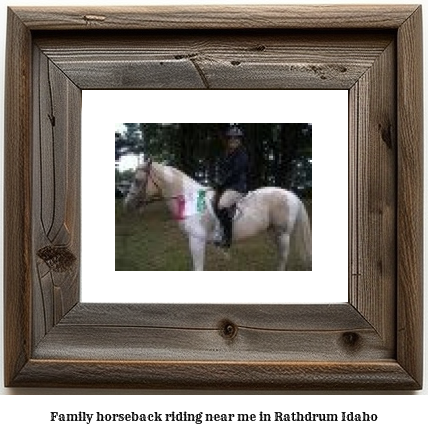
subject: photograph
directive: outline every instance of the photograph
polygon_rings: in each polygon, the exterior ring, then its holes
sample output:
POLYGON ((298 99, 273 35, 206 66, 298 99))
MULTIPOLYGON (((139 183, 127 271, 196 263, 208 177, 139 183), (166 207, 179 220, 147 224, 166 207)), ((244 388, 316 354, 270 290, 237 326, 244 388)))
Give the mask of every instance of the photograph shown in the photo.
POLYGON ((312 123, 275 124, 259 123, 225 124, 215 123, 117 123, 115 134, 115 271, 186 271, 190 270, 239 271, 309 271, 312 267, 311 210, 312 206, 312 123))

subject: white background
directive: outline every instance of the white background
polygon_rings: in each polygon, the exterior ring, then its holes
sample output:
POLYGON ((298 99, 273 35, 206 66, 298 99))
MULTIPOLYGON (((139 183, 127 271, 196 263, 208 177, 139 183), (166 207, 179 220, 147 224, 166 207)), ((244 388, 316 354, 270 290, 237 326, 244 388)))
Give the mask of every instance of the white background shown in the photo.
POLYGON ((348 279, 348 91, 279 91, 275 90, 173 91, 83 91, 82 156, 82 302, 231 303, 335 303, 347 301, 348 279), (313 123, 313 271, 287 272, 209 272, 205 276, 192 272, 114 271, 115 212, 112 191, 114 179, 112 162, 114 129, 117 122, 141 122, 139 121, 197 123, 223 122, 254 123, 313 123), (102 275, 92 261, 95 256, 103 267, 102 275))
MULTIPOLYGON (((155 410, 161 411, 176 410, 215 412, 256 412, 260 410, 269 411, 292 411, 335 412, 348 411, 377 413, 380 419, 379 423, 372 425, 356 423, 335 426, 318 424, 290 425, 269 425, 269 432, 306 432, 339 433, 384 432, 402 432, 412 430, 419 430, 426 425, 427 391, 428 375, 425 363, 425 386, 423 391, 412 393, 406 396, 402 393, 394 393, 389 396, 379 393, 360 394, 355 392, 340 394, 331 393, 321 397, 316 394, 295 394, 282 391, 264 396, 246 396, 231 392, 226 396, 216 391, 196 396, 189 392, 185 392, 184 396, 173 396, 184 391, 168 391, 170 396, 145 396, 144 391, 109 391, 73 389, 1 389, 3 372, 0 372, 0 393, 4 394, 0 399, 0 426, 3 433, 22 429, 56 433, 60 430, 67 433, 74 433, 81 428, 90 431, 116 432, 120 429, 140 433, 148 429, 153 432, 170 428, 164 425, 156 429, 151 426, 139 425, 135 426, 115 425, 88 426, 69 424, 58 425, 49 423, 49 411, 89 411, 120 412, 126 410, 140 412, 155 410), (103 397, 84 396, 95 393, 107 395, 103 397), (118 399, 115 394, 127 395, 118 399), (45 395, 39 397, 21 395, 45 395), (71 396, 79 393, 83 396, 71 396)), ((9 0, 8 5, 60 5, 119 4, 119 0, 76 0, 72 2, 61 1, 33 0, 29 1, 9 0)), ((173 429, 179 431, 202 430, 206 432, 231 431, 236 432, 236 425, 227 426, 215 425, 211 427, 173 424, 173 429)), ((0 76, 4 78, 4 46, 6 23, 6 8, 4 2, 0 8, 1 37, 0 56, 0 76)), ((149 4, 219 3, 213 0, 199 1, 159 1, 151 0, 149 4)), ((0 143, 3 147, 3 106, 0 106, 0 143)), ((353 0, 352 3, 380 3, 389 4, 395 2, 378 0, 364 1, 353 0)), ((235 4, 264 3, 260 0, 234 0, 235 4)), ((327 3, 325 0, 300 0, 299 4, 327 3)), ((127 4, 145 4, 142 0, 126 0, 127 4)), ((425 36, 424 59, 428 59, 427 50, 428 44, 425 36)), ((425 324, 425 350, 427 347, 428 330, 425 324)), ((424 15, 424 28, 428 29, 426 9, 424 15)), ((0 321, 0 340, 3 335, 3 322, 0 321)), ((3 87, 0 86, 0 100, 3 100, 3 87)), ((426 105, 427 97, 427 86, 425 86, 424 99, 426 105)), ((267 430, 266 426, 258 425, 254 428, 267 430)), ((275 0, 268 0, 268 4, 281 3, 275 0)), ((425 296, 425 312, 428 312, 427 301, 425 296)), ((402 0, 397 3, 416 3, 402 0)), ((329 3, 344 3, 336 0, 329 3)), ((0 315, 4 312, 0 305, 0 315)), ((425 76, 428 68, 425 63, 425 76)), ((3 356, 1 352, 0 359, 2 364, 3 356)), ((1 344, 0 352, 4 351, 1 344)), ((424 109, 425 117, 428 111, 424 109)))

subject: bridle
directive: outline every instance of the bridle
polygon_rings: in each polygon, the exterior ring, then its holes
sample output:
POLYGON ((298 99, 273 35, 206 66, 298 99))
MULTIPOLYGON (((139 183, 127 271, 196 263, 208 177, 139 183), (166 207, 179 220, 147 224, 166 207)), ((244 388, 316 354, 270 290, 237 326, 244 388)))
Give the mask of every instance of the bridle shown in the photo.
POLYGON ((162 200, 162 191, 152 172, 152 160, 149 160, 146 167, 141 167, 137 168, 137 172, 140 171, 144 172, 146 175, 143 185, 141 186, 141 190, 142 194, 138 196, 138 204, 141 206, 145 206, 150 203, 162 200), (149 181, 153 181, 152 182, 160 194, 160 198, 157 199, 153 198, 147 199, 147 187, 149 181))
POLYGON ((143 171, 146 175, 143 185, 141 187, 142 195, 139 194, 137 200, 137 206, 143 207, 152 203, 179 199, 183 197, 182 193, 178 195, 167 197, 162 196, 162 190, 152 171, 152 160, 148 160, 146 167, 138 167, 136 172, 143 171), (159 194, 147 199, 147 188, 149 180, 151 181, 156 188, 159 194))
POLYGON ((167 201, 181 198, 181 195, 178 195, 165 198, 162 194, 162 190, 160 187, 158 182, 153 174, 152 167, 152 160, 148 160, 146 167, 141 167, 137 168, 137 172, 142 170, 146 175, 144 182, 141 188, 142 193, 141 196, 139 195, 137 204, 142 207, 152 203, 163 201, 167 201), (147 188, 149 180, 151 181, 156 188, 159 194, 147 199, 147 188))

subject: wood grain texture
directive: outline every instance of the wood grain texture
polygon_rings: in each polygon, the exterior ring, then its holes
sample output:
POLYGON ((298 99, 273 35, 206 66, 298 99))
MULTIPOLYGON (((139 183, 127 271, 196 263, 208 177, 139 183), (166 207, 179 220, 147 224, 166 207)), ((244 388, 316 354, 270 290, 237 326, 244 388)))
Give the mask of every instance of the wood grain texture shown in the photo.
POLYGON ((33 119, 34 125, 33 130, 32 235, 33 248, 36 253, 33 258, 34 281, 33 300, 33 310, 44 314, 33 317, 33 346, 37 345, 40 340, 79 300, 80 273, 78 257, 80 253, 80 155, 81 91, 44 55, 34 46, 33 55, 33 119))
POLYGON ((413 13, 417 6, 413 5, 314 5, 310 6, 298 5, 275 5, 267 6, 247 5, 243 6, 221 5, 206 6, 114 7, 49 7, 45 8, 13 7, 14 11, 28 28, 48 30, 81 29, 89 28, 96 29, 222 29, 258 29, 262 28, 299 29, 361 28, 396 29, 413 13))
POLYGON ((262 305, 139 305, 79 304, 46 337, 38 346, 33 355, 37 359, 103 360, 192 361, 293 361, 337 361, 352 362, 393 358, 394 353, 385 346, 380 336, 350 304, 334 305, 298 305, 294 306, 262 305), (226 332, 226 327, 234 327, 233 335, 226 332))
POLYGON ((30 93, 31 73, 31 45, 30 32, 10 10, 8 16, 7 43, 9 47, 13 44, 13 50, 7 49, 5 79, 5 130, 4 175, 5 184, 4 195, 4 284, 5 292, 4 297, 5 351, 4 375, 6 384, 12 380, 30 357, 31 334, 29 329, 31 297, 31 271, 30 263, 32 254, 30 238, 31 217, 28 212, 31 200, 30 185, 30 156, 31 130, 29 126, 31 115, 30 93))
POLYGON ((31 360, 20 372, 13 383, 17 386, 89 387, 112 388, 177 389, 268 390, 390 390, 398 389, 411 390, 419 387, 396 361, 377 361, 362 363, 339 363, 321 362, 317 363, 297 362, 197 362, 113 362, 98 360, 90 361, 66 360, 31 360))
POLYGON ((391 42, 368 71, 356 83, 350 94, 350 105, 351 131, 355 131, 350 137, 350 168, 351 198, 350 204, 351 228, 351 268, 352 272, 350 296, 350 303, 372 324, 384 341, 385 345, 393 349, 395 345, 395 324, 396 304, 395 300, 396 276, 396 190, 396 170, 397 134, 395 97, 396 89, 395 61, 396 55, 395 42, 391 42))
POLYGON ((85 387, 325 389, 417 389, 422 387, 422 100, 421 10, 415 6, 376 6, 153 8, 9 8, 6 91, 5 219, 5 381, 7 386, 81 386, 85 387), (80 91, 86 88, 169 88, 349 88, 350 117, 350 243, 349 302, 341 305, 259 306, 233 305, 95 305, 79 303, 80 91))
POLYGON ((267 31, 246 34, 227 32, 188 31, 184 32, 156 32, 133 34, 104 34, 102 38, 90 37, 86 31, 79 37, 61 37, 57 32, 36 38, 35 43, 64 73, 70 80, 82 89, 108 88, 113 89, 182 88, 237 89, 300 89, 304 88, 321 89, 349 89, 374 63, 394 38, 394 34, 388 30, 383 33, 329 32, 311 31, 311 33, 267 31))
POLYGON ((239 325, 256 329, 285 330, 337 330, 348 331, 352 329, 371 329, 371 327, 355 309, 347 303, 328 305, 252 305, 207 304, 203 305, 163 304, 116 304, 78 303, 61 322, 63 325, 114 326, 127 326, 165 328, 184 328, 217 330, 225 319, 239 325))
POLYGON ((420 7, 400 28, 398 34, 398 46, 399 50, 398 63, 398 140, 400 145, 398 149, 398 245, 397 265, 398 269, 397 301, 399 306, 397 322, 397 360, 422 385, 423 355, 422 341, 423 319, 423 80, 422 49, 422 8, 420 7))

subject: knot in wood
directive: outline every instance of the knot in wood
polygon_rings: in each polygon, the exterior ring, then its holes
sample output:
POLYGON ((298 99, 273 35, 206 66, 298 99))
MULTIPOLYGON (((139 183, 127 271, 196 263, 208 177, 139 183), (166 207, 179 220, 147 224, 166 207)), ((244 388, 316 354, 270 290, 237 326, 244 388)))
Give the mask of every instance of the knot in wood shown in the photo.
POLYGON ((83 19, 87 24, 91 22, 102 22, 106 20, 106 18, 105 16, 95 15, 85 15, 83 18, 83 19))
POLYGON ((59 272, 64 272, 70 269, 73 265, 76 260, 75 256, 67 247, 63 246, 53 246, 49 245, 42 248, 37 251, 37 255, 43 260, 52 271, 59 272))
POLYGON ((382 141, 386 144, 388 148, 392 149, 393 147, 392 130, 392 126, 388 121, 387 123, 384 127, 382 124, 379 124, 379 128, 381 135, 382 141))
POLYGON ((177 60, 188 59, 192 59, 198 56, 198 54, 196 53, 190 53, 186 54, 178 54, 173 57, 177 60))
POLYGON ((264 45, 259 45, 251 47, 247 50, 252 51, 257 51, 259 52, 264 51, 266 50, 266 46, 264 45))
POLYGON ((222 320, 219 326, 220 333, 225 339, 229 339, 229 340, 233 339, 237 335, 238 329, 238 327, 232 322, 228 320, 222 320))
POLYGON ((361 343, 361 339, 359 335, 357 333, 353 332, 346 332, 342 334, 341 339, 343 345, 344 345, 346 349, 350 350, 354 350, 358 349, 361 343))

